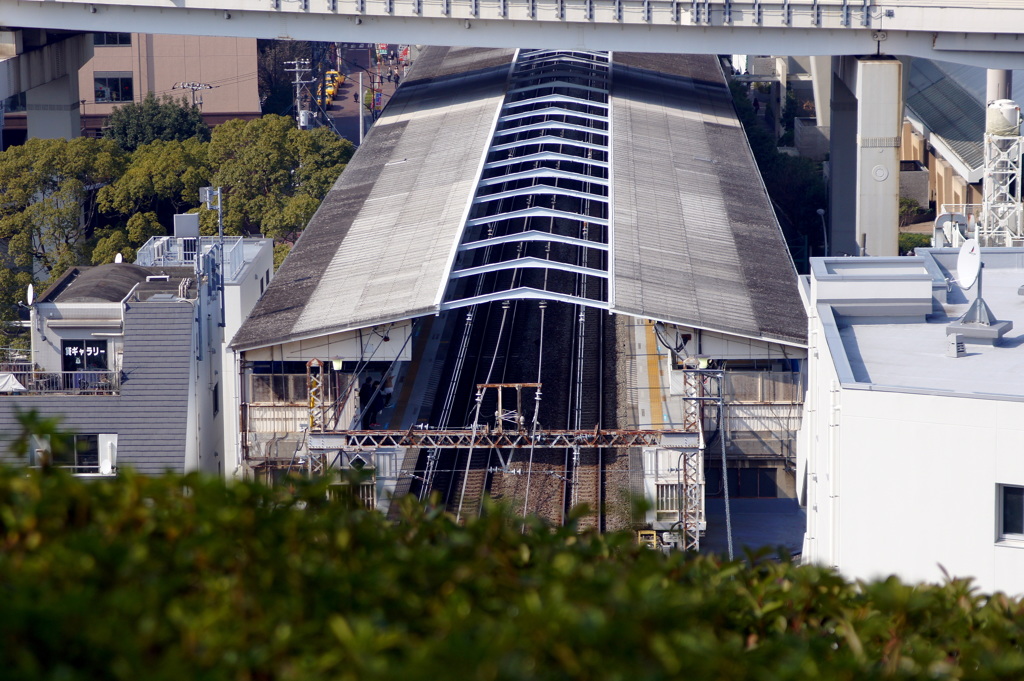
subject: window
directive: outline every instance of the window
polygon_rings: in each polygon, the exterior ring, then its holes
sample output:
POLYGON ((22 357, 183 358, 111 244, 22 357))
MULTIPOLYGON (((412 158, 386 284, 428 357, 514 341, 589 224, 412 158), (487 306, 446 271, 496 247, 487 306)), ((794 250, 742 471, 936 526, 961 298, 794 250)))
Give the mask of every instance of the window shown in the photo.
POLYGON ((93 33, 94 46, 118 46, 131 45, 131 33, 93 33))
POLYGON ((677 494, 680 485, 674 483, 670 484, 657 484, 657 499, 656 508, 658 520, 678 520, 679 514, 679 498, 677 494))
POLYGON ((89 435, 71 435, 68 451, 53 451, 53 465, 55 466, 71 468, 73 472, 78 474, 87 473, 99 473, 99 436, 95 434, 89 435))
POLYGON ((10 96, 3 102, 3 113, 22 112, 26 111, 26 95, 23 91, 10 96))
POLYGON ((94 78, 95 102, 124 102, 133 101, 133 85, 131 72, 96 72, 94 78))
POLYGON ((1024 541, 1024 487, 1004 485, 998 487, 999 493, 999 515, 1000 519, 999 536, 1000 540, 1010 539, 1024 541))
POLYGON ((213 414, 214 418, 219 414, 220 410, 220 400, 219 383, 214 385, 212 392, 213 414))
POLYGON ((108 369, 107 356, 107 340, 63 340, 62 344, 62 371, 68 372, 79 371, 104 371, 108 369))

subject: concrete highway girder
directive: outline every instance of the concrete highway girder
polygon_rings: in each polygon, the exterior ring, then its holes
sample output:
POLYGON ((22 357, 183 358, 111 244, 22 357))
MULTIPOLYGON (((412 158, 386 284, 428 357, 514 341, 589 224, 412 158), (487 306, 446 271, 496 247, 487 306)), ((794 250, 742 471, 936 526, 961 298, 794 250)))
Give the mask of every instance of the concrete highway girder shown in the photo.
POLYGON ((110 31, 334 41, 448 45, 715 54, 842 55, 890 55, 923 57, 993 68, 1024 68, 1024 12, 979 1, 951 0, 927 8, 877 0, 869 4, 821 0, 815 15, 809 0, 689 3, 678 0, 395 0, 174 0, 70 0, 62 1, 0 0, 0 22, 8 26, 29 26, 89 31, 110 31))

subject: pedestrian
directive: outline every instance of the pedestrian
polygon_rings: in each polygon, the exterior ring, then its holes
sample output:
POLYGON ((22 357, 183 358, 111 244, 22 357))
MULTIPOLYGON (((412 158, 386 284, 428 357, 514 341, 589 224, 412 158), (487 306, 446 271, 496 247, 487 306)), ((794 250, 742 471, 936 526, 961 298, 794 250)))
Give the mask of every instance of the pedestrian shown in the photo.
POLYGON ((756 96, 753 100, 753 108, 756 116, 759 113, 760 105, 759 101, 756 96))
POLYGON ((370 417, 369 422, 371 428, 379 426, 378 420, 379 414, 384 409, 384 397, 383 393, 380 389, 380 382, 376 380, 373 384, 373 395, 369 412, 370 417))
POLYGON ((372 422, 372 416, 371 412, 373 389, 373 381, 368 375, 361 385, 359 390, 360 406, 362 414, 361 421, 361 426, 363 430, 369 430, 372 422))

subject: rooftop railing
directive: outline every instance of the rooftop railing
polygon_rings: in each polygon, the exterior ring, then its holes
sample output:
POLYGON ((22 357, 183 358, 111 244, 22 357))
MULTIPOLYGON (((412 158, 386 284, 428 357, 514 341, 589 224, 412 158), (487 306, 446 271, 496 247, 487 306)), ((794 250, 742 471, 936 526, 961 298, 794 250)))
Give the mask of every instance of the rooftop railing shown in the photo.
MULTIPOLYGON (((194 267, 198 255, 202 255, 217 247, 220 243, 220 237, 179 238, 175 237, 152 237, 139 250, 136 257, 136 264, 146 267, 164 266, 169 267, 194 267)), ((223 239, 224 249, 224 277, 228 280, 232 280, 244 265, 244 239, 240 237, 227 237, 223 239)))

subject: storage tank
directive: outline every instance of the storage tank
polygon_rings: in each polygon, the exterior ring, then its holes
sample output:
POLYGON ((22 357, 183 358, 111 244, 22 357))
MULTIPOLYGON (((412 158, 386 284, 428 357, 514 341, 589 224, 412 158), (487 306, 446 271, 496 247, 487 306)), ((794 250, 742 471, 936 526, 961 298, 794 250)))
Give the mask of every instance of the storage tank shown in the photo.
POLYGON ((1019 136, 1021 123, 1020 108, 1013 100, 1004 99, 991 102, 987 107, 986 118, 986 133, 997 136, 1012 137, 1019 136))

